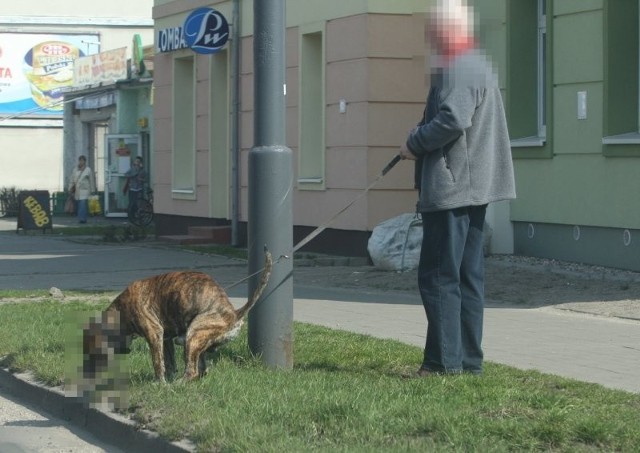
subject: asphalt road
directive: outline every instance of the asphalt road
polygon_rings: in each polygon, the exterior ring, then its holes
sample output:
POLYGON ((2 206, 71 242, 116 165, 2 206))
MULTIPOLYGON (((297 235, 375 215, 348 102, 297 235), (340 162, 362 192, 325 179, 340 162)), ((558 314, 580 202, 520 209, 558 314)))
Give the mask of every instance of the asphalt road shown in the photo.
MULTIPOLYGON (((0 234, 0 289, 47 289, 54 287, 64 290, 121 291, 134 280, 176 270, 197 270, 209 274, 226 289, 230 297, 247 298, 247 283, 235 284, 247 276, 247 261, 220 256, 207 255, 160 245, 108 244, 98 242, 87 244, 86 240, 78 239, 78 242, 49 235, 17 235, 6 232, 0 234)), ((316 285, 312 286, 296 283, 294 289, 294 298, 389 303, 389 293, 373 290, 358 290, 316 285)), ((403 294, 393 294, 393 303, 421 305, 418 294, 403 294)), ((304 271, 322 273, 322 266, 304 271)))

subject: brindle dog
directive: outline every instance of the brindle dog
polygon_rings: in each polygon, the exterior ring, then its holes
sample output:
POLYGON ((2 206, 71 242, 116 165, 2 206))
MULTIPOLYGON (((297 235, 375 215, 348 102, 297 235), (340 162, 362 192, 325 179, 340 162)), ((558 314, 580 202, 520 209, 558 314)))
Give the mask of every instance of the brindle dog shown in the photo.
POLYGON ((104 361, 105 349, 111 348, 119 353, 128 351, 127 346, 134 335, 144 337, 149 345, 156 378, 162 381, 172 378, 176 370, 175 355, 173 341, 184 344, 185 380, 191 380, 204 375, 206 371, 204 352, 215 348, 235 338, 243 325, 244 317, 255 304, 267 285, 272 269, 272 257, 265 247, 265 264, 260 281, 253 295, 244 306, 236 310, 229 301, 227 294, 222 287, 206 274, 199 272, 183 271, 164 274, 133 282, 112 302, 102 315, 103 335, 97 335, 94 329, 84 329, 84 366, 85 376, 89 376, 105 364, 88 362, 104 361), (108 334, 110 341, 104 342, 104 332, 113 331, 114 324, 119 326, 117 335, 108 334), (102 347, 96 345, 97 336, 102 337, 102 347))

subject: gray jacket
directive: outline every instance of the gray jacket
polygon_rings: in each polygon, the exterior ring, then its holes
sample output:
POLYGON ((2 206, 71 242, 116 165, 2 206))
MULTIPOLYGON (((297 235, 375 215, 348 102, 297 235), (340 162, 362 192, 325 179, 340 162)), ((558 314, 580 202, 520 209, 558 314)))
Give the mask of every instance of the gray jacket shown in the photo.
POLYGON ((506 120, 497 78, 487 58, 479 51, 473 51, 455 58, 448 67, 433 74, 423 121, 410 133, 406 146, 417 158, 416 185, 420 192, 418 207, 419 212, 428 212, 452 209, 460 207, 484 205, 496 201, 515 198, 515 187, 511 152, 506 120))

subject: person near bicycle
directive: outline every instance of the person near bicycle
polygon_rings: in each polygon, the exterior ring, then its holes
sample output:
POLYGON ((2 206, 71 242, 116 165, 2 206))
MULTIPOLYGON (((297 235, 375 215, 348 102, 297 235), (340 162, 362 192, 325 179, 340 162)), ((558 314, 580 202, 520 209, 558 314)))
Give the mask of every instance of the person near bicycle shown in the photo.
POLYGON ((143 158, 137 155, 130 169, 125 173, 125 177, 127 177, 127 181, 124 188, 124 192, 128 192, 129 199, 128 212, 135 211, 137 208, 138 200, 143 197, 143 193, 147 180, 147 173, 143 165, 143 158))

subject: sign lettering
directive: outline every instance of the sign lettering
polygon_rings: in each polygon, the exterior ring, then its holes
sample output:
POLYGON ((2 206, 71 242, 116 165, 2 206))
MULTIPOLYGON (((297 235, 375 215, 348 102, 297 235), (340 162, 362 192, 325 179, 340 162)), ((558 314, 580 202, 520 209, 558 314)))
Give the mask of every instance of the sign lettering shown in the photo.
POLYGON ((229 38, 229 26, 225 17, 215 9, 204 7, 197 9, 190 13, 182 26, 172 27, 164 29, 158 31, 157 40, 157 50, 160 52, 169 52, 185 48, 191 48, 194 52, 202 54, 211 54, 220 51, 225 45, 229 38))
POLYGON ((175 27, 164 29, 158 31, 158 36, 157 40, 159 52, 169 52, 185 48, 189 48, 184 39, 183 32, 183 26, 178 26, 180 27, 175 27))
POLYGON ((42 207, 38 201, 32 196, 28 196, 23 202, 25 206, 30 212, 37 227, 43 227, 50 222, 49 217, 47 213, 42 207))
POLYGON ((49 203, 50 203, 49 195, 49 191, 21 191, 18 196, 19 205, 18 220, 18 229, 22 228, 23 230, 34 229, 52 229, 52 221, 49 203))

